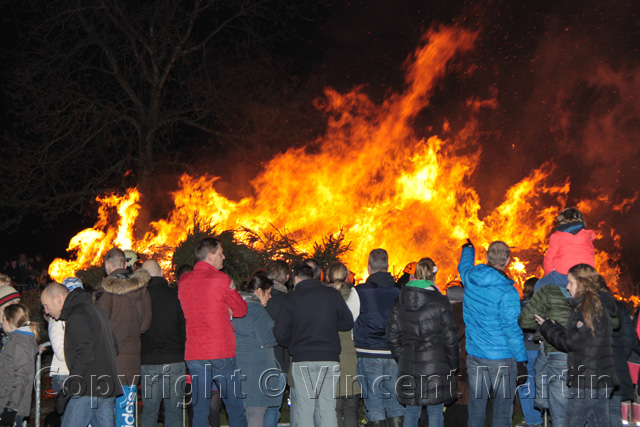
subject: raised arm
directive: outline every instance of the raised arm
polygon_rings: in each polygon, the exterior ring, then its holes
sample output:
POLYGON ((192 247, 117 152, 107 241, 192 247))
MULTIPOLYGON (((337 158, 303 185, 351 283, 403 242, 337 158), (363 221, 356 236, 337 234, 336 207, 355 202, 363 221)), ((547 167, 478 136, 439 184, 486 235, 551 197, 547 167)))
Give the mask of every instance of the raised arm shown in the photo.
POLYGON ((464 246, 462 249, 460 260, 458 264, 458 270, 461 277, 464 285, 467 286, 466 276, 470 270, 474 267, 475 261, 475 250, 473 246, 464 246))

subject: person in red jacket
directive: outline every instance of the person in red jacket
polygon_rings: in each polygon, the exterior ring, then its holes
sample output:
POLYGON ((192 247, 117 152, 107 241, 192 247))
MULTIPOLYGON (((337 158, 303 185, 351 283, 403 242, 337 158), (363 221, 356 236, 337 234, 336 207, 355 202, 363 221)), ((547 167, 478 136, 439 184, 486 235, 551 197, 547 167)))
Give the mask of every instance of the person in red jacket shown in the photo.
POLYGON ((595 252, 593 241, 596 237, 594 231, 586 229, 586 223, 580 211, 576 208, 567 208, 560 213, 557 218, 558 226, 555 232, 551 235, 548 248, 544 258, 543 265, 545 276, 537 282, 534 291, 545 285, 551 284, 566 288, 568 282, 567 275, 569 269, 578 264, 587 264, 595 268, 595 252))
POLYGON ((182 306, 186 323, 185 360, 192 379, 192 399, 194 415, 193 427, 208 426, 209 406, 213 380, 216 384, 227 411, 230 427, 247 427, 247 421, 240 381, 241 376, 236 373, 236 345, 234 332, 231 322, 231 317, 244 317, 247 313, 247 304, 232 286, 231 278, 221 271, 225 259, 221 242, 214 238, 204 238, 197 246, 195 252, 197 262, 193 270, 180 277, 178 287, 178 296, 182 306))

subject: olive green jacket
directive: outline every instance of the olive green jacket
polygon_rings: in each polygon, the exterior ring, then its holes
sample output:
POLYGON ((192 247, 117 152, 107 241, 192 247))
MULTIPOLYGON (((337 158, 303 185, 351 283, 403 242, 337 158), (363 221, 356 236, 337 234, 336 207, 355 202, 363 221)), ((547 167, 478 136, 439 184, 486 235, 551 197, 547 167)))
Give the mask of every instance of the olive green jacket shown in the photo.
MULTIPOLYGON (((571 311, 570 300, 563 294, 561 289, 555 285, 545 285, 535 292, 527 304, 523 306, 519 318, 519 325, 524 330, 537 330, 538 326, 534 316, 536 314, 549 319, 554 320, 561 325, 566 325, 571 311)), ((554 347, 545 339, 543 339, 545 353, 556 352, 561 351, 554 347)))

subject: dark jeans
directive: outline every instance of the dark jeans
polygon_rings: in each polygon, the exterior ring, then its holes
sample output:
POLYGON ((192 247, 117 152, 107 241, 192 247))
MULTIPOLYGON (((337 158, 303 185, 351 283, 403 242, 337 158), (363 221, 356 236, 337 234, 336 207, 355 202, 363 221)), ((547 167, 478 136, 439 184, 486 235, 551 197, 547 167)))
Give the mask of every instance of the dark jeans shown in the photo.
POLYGON ((484 427, 487 404, 490 397, 493 403, 493 427, 502 427, 511 426, 514 400, 516 391, 517 367, 514 358, 493 360, 478 358, 468 354, 467 363, 467 369, 469 384, 468 427, 484 427))
POLYGON ((209 427, 210 400, 212 393, 212 382, 216 383, 228 415, 230 427, 247 427, 247 420, 239 372, 238 374, 234 357, 225 359, 191 360, 186 362, 192 379, 192 400, 194 416, 192 424, 196 427, 209 427))
POLYGON ((357 363, 357 370, 358 380, 361 386, 363 399, 368 413, 368 417, 369 421, 383 421, 388 418, 392 418, 404 416, 404 408, 397 400, 395 384, 398 378, 398 366, 394 359, 388 358, 358 358, 357 363))
POLYGON ((557 426, 563 426, 568 403, 572 397, 566 383, 567 377, 567 354, 560 352, 553 352, 546 354, 540 350, 535 362, 536 392, 535 403, 537 408, 548 408, 551 416, 552 423, 557 426))
POLYGON ((338 427, 358 427, 359 403, 361 395, 357 393, 356 395, 346 396, 342 396, 336 399, 336 410, 338 422, 338 427))
POLYGON ((535 364, 538 353, 538 349, 534 350, 527 350, 527 355, 528 359, 527 366, 527 371, 528 375, 526 383, 518 389, 518 392, 525 421, 529 424, 542 424, 543 422, 542 415, 540 411, 534 407, 535 392, 536 388, 535 383, 535 364))
POLYGON ((62 421, 62 427, 85 427, 90 423, 92 427, 113 427, 115 424, 115 398, 102 398, 87 396, 72 396, 67 405, 62 421))
POLYGON ((609 427, 620 427, 623 425, 622 420, 622 413, 621 409, 622 397, 619 392, 613 394, 609 400, 609 427))
MULTIPOLYGON (((211 398, 209 406, 209 421, 210 427, 221 427, 220 418, 220 413, 222 406, 222 402, 220 398, 220 394, 216 387, 216 390, 212 392, 211 398)), ((189 427, 193 427, 193 405, 188 402, 192 402, 192 393, 191 384, 187 382, 185 389, 185 399, 187 403, 186 406, 189 424, 189 427)))
POLYGON ((184 362, 175 363, 160 365, 141 365, 141 371, 142 375, 141 386, 143 405, 143 410, 141 420, 142 427, 157 427, 158 423, 158 415, 161 402, 164 402, 164 423, 168 426, 182 424, 183 416, 183 406, 184 392, 186 381, 186 370, 184 362))
POLYGON ((268 407, 265 416, 265 427, 277 427, 281 415, 280 413, 281 407, 268 407))
MULTIPOLYGON (((443 414, 444 404, 438 404, 436 405, 430 405, 426 406, 427 418, 427 423, 428 427, 444 427, 444 412, 443 414)), ((419 422, 423 421, 421 415, 423 407, 419 406, 407 405, 405 409, 405 414, 403 427, 419 427, 419 422)), ((420 424, 424 425, 424 421, 420 424)))
POLYGON ((51 375, 52 384, 52 388, 54 392, 54 394, 56 394, 61 390, 65 380, 68 378, 68 375, 60 375, 55 374, 51 375))
POLYGON ((568 401, 564 422, 564 427, 583 427, 588 423, 590 427, 605 427, 609 426, 609 397, 611 390, 607 388, 592 390, 588 389, 584 390, 577 390, 573 388, 569 388, 570 392, 575 396, 568 401))

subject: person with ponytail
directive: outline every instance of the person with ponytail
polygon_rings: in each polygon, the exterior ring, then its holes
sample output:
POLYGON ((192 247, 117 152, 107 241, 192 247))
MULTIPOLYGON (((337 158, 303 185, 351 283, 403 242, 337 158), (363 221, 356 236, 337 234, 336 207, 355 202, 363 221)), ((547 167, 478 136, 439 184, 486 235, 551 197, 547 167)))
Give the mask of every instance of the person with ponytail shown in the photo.
POLYGON ((427 410, 429 427, 444 427, 444 405, 453 402, 457 397, 455 374, 459 361, 459 348, 456 322, 451 305, 447 297, 441 293, 434 283, 437 267, 431 258, 423 258, 417 263, 415 273, 416 280, 410 281, 403 287, 390 312, 386 332, 386 338, 393 356, 398 364, 399 376, 395 386, 398 401, 406 407, 404 422, 404 427, 417 427, 421 413, 421 407, 426 406, 427 410))
POLYGON ((612 319, 616 314, 616 303, 611 293, 601 288, 602 278, 592 265, 578 264, 568 270, 568 289, 571 295, 571 312, 566 327, 552 320, 546 319, 537 314, 535 316, 544 337, 555 347, 568 354, 568 369, 567 382, 570 398, 568 403, 564 420, 564 426, 584 426, 587 422, 591 425, 600 426, 609 425, 609 398, 614 387, 618 385, 618 381, 614 363, 612 345, 612 319))
MULTIPOLYGON (((336 408, 338 427, 358 427, 359 405, 361 390, 357 377, 357 355, 350 330, 339 332, 341 346, 340 361, 340 374, 336 399, 336 408)), ((357 292, 348 281, 350 274, 348 269, 343 263, 336 261, 330 265, 327 271, 328 285, 338 290, 352 312, 355 319, 359 313, 359 303, 357 292), (355 299, 357 301, 358 307, 355 311, 349 303, 355 299)))
POLYGON ((29 309, 24 305, 20 303, 6 306, 3 311, 2 330, 9 335, 5 345, 0 354, 0 408, 3 408, 0 418, 0 426, 7 426, 22 425, 23 419, 28 419, 31 409, 31 403, 35 370, 35 358, 39 350, 37 343, 39 336, 38 324, 29 321, 29 309))
POLYGON ((244 402, 249 427, 265 427, 265 415, 269 407, 281 408, 284 389, 284 379, 275 358, 274 348, 277 344, 273 332, 274 322, 265 309, 266 304, 270 300, 273 282, 263 275, 256 275, 240 287, 240 295, 247 304, 247 313, 244 317, 232 319, 236 341, 236 364, 242 375, 246 376, 246 380, 242 385, 242 390, 246 395, 244 402))

